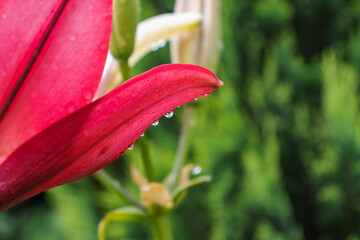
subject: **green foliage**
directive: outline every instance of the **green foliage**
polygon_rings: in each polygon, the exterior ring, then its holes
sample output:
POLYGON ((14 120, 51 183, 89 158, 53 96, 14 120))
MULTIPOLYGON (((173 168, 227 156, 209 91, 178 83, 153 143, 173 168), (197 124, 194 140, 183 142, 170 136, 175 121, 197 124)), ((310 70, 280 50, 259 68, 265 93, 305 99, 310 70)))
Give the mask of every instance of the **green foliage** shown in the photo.
POLYGON ((72 184, 64 185, 48 191, 48 198, 50 203, 53 207, 55 213, 54 217, 57 225, 61 230, 61 239, 75 240, 90 239, 96 239, 96 230, 98 222, 97 216, 95 215, 93 199, 92 197, 89 179, 87 179, 72 184))

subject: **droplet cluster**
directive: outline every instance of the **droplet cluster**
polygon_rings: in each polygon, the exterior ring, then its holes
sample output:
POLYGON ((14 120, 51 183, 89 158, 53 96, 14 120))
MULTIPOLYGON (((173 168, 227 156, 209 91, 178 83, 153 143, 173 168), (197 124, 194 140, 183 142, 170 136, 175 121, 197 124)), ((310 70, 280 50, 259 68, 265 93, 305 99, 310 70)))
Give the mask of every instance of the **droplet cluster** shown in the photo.
MULTIPOLYGON (((201 173, 202 169, 201 166, 196 166, 192 169, 191 173, 194 175, 197 175, 201 173)), ((166 40, 164 43, 161 39, 159 42, 155 43, 157 48, 156 50, 161 47, 164 47, 166 43, 166 40)), ((174 115, 174 111, 170 111, 166 113, 165 112, 164 117, 169 118, 173 117, 174 115)), ((152 126, 158 126, 159 124, 159 120, 157 120, 152 123, 152 126)), ((131 144, 128 148, 128 150, 133 150, 134 146, 134 144, 131 144)), ((207 93, 202 95, 203 97, 207 97, 211 94, 209 93, 207 93)), ((141 137, 144 137, 145 133, 143 133, 139 136, 141 137)), ((199 98, 195 98, 194 101, 197 101, 198 99, 199 98)), ((180 108, 180 106, 176 107, 179 108, 180 108)))

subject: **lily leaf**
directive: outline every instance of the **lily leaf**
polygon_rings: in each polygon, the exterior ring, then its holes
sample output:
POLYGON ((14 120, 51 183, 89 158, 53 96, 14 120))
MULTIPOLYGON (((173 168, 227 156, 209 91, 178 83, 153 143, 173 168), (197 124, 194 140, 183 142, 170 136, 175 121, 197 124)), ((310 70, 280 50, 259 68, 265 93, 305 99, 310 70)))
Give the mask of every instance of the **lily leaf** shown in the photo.
POLYGON ((139 209, 135 207, 129 206, 125 207, 122 207, 122 208, 111 211, 106 214, 99 224, 98 229, 98 238, 101 240, 105 240, 106 238, 106 231, 109 223, 113 221, 120 222, 143 222, 148 220, 148 216, 142 211, 139 209))

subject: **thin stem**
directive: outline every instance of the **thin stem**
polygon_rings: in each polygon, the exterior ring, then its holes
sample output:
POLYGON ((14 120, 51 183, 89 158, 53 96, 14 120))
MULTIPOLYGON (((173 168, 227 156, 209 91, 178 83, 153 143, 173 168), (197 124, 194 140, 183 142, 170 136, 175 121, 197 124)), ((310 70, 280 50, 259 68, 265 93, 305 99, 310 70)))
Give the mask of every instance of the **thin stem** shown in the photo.
POLYGON ((187 141, 190 124, 190 121, 193 110, 193 106, 187 105, 189 106, 185 106, 183 120, 178 144, 174 162, 173 167, 169 176, 168 185, 170 189, 170 190, 174 190, 179 179, 182 166, 183 166, 187 150, 187 141))
POLYGON ((99 170, 99 171, 92 175, 97 180, 106 188, 120 197, 128 203, 132 204, 138 207, 142 210, 147 214, 148 214, 148 212, 144 205, 140 202, 130 193, 124 188, 123 187, 120 182, 113 179, 103 170, 99 170))
POLYGON ((110 222, 110 219, 105 217, 105 218, 102 219, 98 225, 97 233, 98 237, 99 240, 106 240, 106 231, 108 226, 110 222))
POLYGON ((118 62, 119 60, 119 65, 123 79, 124 82, 131 78, 130 68, 128 62, 128 60, 126 59, 119 59, 118 62))
POLYGON ((153 216, 151 219, 151 225, 153 232, 154 236, 154 240, 173 240, 171 232, 171 229, 169 217, 166 213, 166 215, 161 215, 153 216))
POLYGON ((146 176, 149 182, 154 182, 155 180, 155 178, 153 168, 151 164, 150 154, 149 150, 149 146, 147 140, 145 136, 139 138, 138 142, 140 146, 141 154, 146 176))
MULTIPOLYGON (((146 176, 149 182, 151 182, 155 181, 154 172, 152 167, 150 154, 149 147, 148 143, 145 137, 141 137, 138 141, 138 142, 140 146, 141 154, 146 176)), ((127 59, 119 59, 119 65, 124 81, 128 80, 131 77, 130 70, 127 59)))

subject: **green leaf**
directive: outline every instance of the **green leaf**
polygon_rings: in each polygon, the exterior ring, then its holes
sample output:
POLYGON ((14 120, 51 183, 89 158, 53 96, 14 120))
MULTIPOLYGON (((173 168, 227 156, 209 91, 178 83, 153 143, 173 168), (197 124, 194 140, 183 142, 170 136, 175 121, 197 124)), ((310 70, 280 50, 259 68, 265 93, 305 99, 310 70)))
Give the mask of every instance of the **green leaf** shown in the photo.
POLYGON ((106 231, 108 226, 110 222, 114 221, 119 222, 141 222, 148 221, 148 215, 147 215, 140 209, 136 207, 131 206, 127 206, 108 212, 100 222, 98 226, 98 238, 101 240, 105 240, 106 238, 106 231))
POLYGON ((172 194, 173 195, 173 199, 175 206, 179 204, 181 200, 185 197, 187 189, 188 189, 193 186, 201 184, 206 182, 210 182, 212 180, 211 176, 207 175, 205 175, 196 178, 176 188, 172 194))

